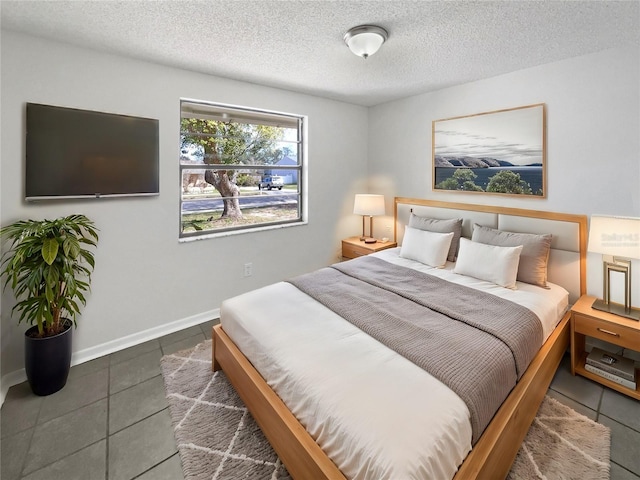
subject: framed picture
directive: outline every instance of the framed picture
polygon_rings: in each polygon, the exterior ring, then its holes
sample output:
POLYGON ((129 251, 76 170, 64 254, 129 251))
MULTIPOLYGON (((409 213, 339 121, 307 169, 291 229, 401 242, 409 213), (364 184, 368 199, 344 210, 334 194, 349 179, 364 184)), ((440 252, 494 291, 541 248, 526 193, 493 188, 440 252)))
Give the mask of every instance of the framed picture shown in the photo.
POLYGON ((528 106, 432 121, 432 134, 433 190, 526 196, 537 198, 546 198, 546 124, 544 103, 528 106))

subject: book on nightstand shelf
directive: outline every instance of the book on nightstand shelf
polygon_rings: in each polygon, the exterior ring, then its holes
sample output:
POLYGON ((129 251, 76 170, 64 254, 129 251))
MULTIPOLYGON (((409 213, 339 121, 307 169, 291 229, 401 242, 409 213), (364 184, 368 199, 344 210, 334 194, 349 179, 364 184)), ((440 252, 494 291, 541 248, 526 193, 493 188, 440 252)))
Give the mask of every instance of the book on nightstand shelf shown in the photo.
POLYGON ((611 353, 605 351, 595 346, 586 358, 586 364, 591 365, 601 370, 631 382, 636 382, 635 365, 633 360, 611 353))
POLYGON ((626 379, 610 373, 592 365, 587 363, 584 368, 585 370, 600 376, 618 384, 624 386, 633 390, 637 390, 637 384, 635 381, 633 382, 626 379))

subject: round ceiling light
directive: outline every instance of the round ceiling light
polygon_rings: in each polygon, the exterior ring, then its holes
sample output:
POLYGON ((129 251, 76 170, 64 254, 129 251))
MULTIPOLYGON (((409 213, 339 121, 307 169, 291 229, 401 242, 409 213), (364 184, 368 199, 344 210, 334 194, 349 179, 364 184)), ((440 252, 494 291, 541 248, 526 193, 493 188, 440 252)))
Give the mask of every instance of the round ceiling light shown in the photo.
POLYGON ((363 25, 352 28, 344 34, 344 41, 353 53, 366 59, 371 55, 375 54, 388 37, 388 32, 384 29, 380 27, 371 25, 363 25))

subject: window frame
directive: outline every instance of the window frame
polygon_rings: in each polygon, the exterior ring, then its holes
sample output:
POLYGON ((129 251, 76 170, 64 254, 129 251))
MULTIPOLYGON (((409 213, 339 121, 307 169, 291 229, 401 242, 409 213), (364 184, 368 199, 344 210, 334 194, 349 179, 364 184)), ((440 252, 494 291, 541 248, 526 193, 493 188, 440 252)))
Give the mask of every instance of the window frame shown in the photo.
POLYGON ((178 159, 180 188, 179 205, 179 241, 181 242, 267 230, 276 229, 307 224, 306 193, 307 177, 306 156, 306 135, 307 117, 302 115, 227 104, 186 98, 180 98, 180 125, 179 130, 180 148, 182 147, 182 119, 187 118, 207 119, 221 121, 232 121, 240 124, 247 123, 270 126, 278 126, 297 130, 297 140, 283 140, 282 143, 290 143, 297 147, 296 165, 259 164, 255 165, 239 164, 183 164, 180 160, 180 150, 178 159), (217 165, 219 170, 233 170, 237 171, 248 170, 263 171, 264 176, 268 170, 289 170, 297 173, 297 215, 294 219, 270 221, 258 223, 225 227, 216 229, 188 232, 184 232, 183 219, 183 208, 184 200, 183 180, 185 170, 215 170, 217 165))

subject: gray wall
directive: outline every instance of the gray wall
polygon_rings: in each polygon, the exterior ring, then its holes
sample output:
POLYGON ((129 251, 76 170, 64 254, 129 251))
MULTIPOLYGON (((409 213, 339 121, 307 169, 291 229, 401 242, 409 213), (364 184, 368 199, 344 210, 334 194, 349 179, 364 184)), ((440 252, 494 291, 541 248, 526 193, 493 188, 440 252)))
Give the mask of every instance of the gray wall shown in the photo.
MULTIPOLYGON (((101 234, 90 298, 74 335, 74 362, 79 362, 205 320, 215 313, 223 299, 336 261, 341 239, 358 231, 360 219, 351 214, 354 193, 366 191, 367 147, 367 108, 166 67, 3 31, 1 46, 2 141, 0 211, 1 225, 23 218, 50 218, 73 213, 84 213, 96 222, 101 234), (180 179, 178 170, 180 97, 191 98, 308 115, 308 225, 184 243, 178 243, 180 179), (24 117, 25 101, 156 118, 160 126, 160 197, 142 198, 59 201, 26 204, 23 199, 24 117), (243 278, 243 263, 253 262, 253 277, 243 278)), ((24 325, 18 326, 9 314, 14 301, 8 291, 2 296, 1 329, 3 390, 22 376, 24 325)))

